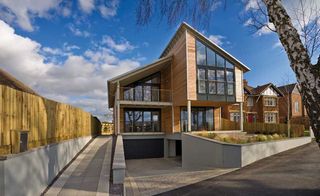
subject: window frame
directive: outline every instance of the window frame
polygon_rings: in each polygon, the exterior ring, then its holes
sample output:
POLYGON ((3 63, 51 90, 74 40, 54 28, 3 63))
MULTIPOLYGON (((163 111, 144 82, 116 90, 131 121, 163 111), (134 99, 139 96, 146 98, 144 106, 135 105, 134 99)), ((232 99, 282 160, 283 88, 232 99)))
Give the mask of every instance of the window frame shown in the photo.
POLYGON ((161 101, 161 90, 160 92, 161 84, 161 74, 162 73, 158 72, 154 74, 153 74, 134 82, 124 87, 125 88, 123 92, 123 98, 124 100, 135 101, 148 101, 146 102, 153 101, 161 101), (150 87, 150 100, 145 100, 145 87, 150 87), (136 98, 136 87, 139 87, 137 86, 141 86, 141 100, 136 98), (152 80, 157 77, 159 78, 159 83, 147 83, 147 81, 152 80), (153 93, 154 88, 157 88, 158 90, 157 97, 156 95, 157 99, 154 99, 154 94, 153 93), (127 91, 131 91, 132 95, 129 94, 131 99, 127 99, 126 97, 126 93, 127 91))
POLYGON ((196 90, 197 94, 202 95, 207 97, 206 99, 208 100, 208 96, 224 96, 227 102, 227 97, 231 96, 235 98, 236 94, 235 75, 235 65, 232 63, 222 55, 217 52, 205 44, 201 41, 197 39, 195 41, 196 49, 195 53, 196 57, 196 77, 197 75, 196 82, 196 90), (205 57, 205 65, 202 65, 198 64, 197 59, 198 52, 197 51, 197 42, 201 43, 205 48, 205 53, 204 51, 205 57), (205 85, 205 94, 204 92, 200 92, 199 83, 199 82, 204 80, 198 78, 198 70, 201 69, 205 69, 205 85), (207 62, 208 54, 207 50, 212 50, 210 51, 214 52, 215 58, 214 57, 215 63, 215 65, 208 65, 207 62), (214 70, 215 72, 215 80, 209 80, 208 77, 208 70, 214 70), (221 67, 217 66, 217 55, 219 55, 224 61, 224 67, 221 67), (218 83, 224 83, 224 88, 223 93, 219 94, 218 91, 218 83), (217 75, 218 71, 223 71, 223 75, 224 79, 223 81, 219 81, 217 77, 217 75), (209 83, 214 83, 215 88, 215 92, 210 94, 209 89, 209 83), (228 82, 227 77, 227 72, 231 72, 233 76, 233 80, 228 82), (232 94, 229 94, 228 88, 229 84, 233 86, 232 94), (228 61, 228 64, 234 66, 231 68, 226 66, 228 61))
POLYGON ((152 133, 157 132, 161 132, 161 109, 155 109, 129 108, 125 108, 124 111, 124 129, 124 133, 139 133, 148 132, 152 133), (142 130, 141 132, 135 131, 137 130, 136 121, 135 119, 131 120, 133 121, 131 125, 132 127, 133 128, 129 131, 127 131, 127 124, 126 113, 128 112, 132 112, 132 115, 134 119, 135 113, 136 112, 142 112, 142 120, 141 122, 142 126, 142 130), (146 125, 145 127, 144 112, 150 112, 151 126, 153 127, 154 123, 157 123, 158 125, 159 131, 145 131, 146 125), (158 114, 158 120, 156 121, 155 122, 153 117, 155 112, 159 113, 158 114))
POLYGON ((264 97, 264 106, 272 107, 276 107, 277 105, 277 98, 275 97, 264 97), (271 101, 272 100, 274 101, 271 101))
MULTIPOLYGON (((205 128, 201 130, 214 131, 214 107, 192 107, 191 110, 191 121, 193 120, 192 116, 197 121, 196 125, 196 129, 194 129, 192 128, 191 131, 202 131, 200 130, 199 129, 199 111, 202 112, 202 126, 205 128), (208 119, 210 118, 208 115, 208 114, 211 110, 212 114, 212 120, 211 125, 208 119), (212 126, 210 130, 209 129, 210 126, 212 126), (196 115, 193 114, 196 113, 196 115)), ((181 132, 187 132, 188 130, 188 114, 187 107, 183 106, 181 107, 180 108, 180 128, 181 132), (185 130, 184 130, 183 126, 185 125, 186 126, 185 130), (184 117, 185 115, 186 119, 184 119, 184 117)), ((193 122, 191 122, 191 127, 194 127, 193 126, 193 122)))

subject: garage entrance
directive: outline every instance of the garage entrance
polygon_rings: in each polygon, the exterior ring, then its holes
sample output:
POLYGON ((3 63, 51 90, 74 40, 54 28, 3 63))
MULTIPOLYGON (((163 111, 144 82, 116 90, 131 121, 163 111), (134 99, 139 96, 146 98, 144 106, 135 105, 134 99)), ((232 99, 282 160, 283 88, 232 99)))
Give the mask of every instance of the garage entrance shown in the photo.
POLYGON ((162 139, 124 139, 123 141, 124 145, 124 149, 125 159, 136 159, 155 158, 160 158, 164 157, 164 140, 162 139))

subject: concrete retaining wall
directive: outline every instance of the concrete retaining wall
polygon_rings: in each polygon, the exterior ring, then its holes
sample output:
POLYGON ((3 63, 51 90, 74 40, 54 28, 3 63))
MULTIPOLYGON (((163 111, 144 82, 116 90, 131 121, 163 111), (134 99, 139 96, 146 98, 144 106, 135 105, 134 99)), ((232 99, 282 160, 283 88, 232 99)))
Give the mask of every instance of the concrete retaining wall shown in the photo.
POLYGON ((126 167, 125 160, 124 152, 123 141, 122 135, 118 135, 116 141, 115 151, 114 154, 112 168, 113 184, 124 184, 125 175, 125 171, 126 167))
POLYGON ((92 138, 90 135, 89 137, 85 137, 68 140, 63 142, 38 148, 22 153, 10 156, 5 160, 0 161, 0 195, 28 196, 39 195, 43 192, 56 176, 92 138))
POLYGON ((281 152, 306 144, 311 142, 311 137, 306 137, 283 140, 245 144, 230 144, 194 135, 186 133, 182 135, 182 167, 185 168, 199 169, 212 168, 233 168, 242 167, 256 161, 281 152))

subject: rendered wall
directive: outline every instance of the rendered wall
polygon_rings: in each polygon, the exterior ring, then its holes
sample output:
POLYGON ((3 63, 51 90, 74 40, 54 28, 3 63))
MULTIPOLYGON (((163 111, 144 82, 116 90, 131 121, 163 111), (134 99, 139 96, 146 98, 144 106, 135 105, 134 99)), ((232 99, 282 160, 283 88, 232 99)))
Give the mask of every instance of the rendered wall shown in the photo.
POLYGON ((56 176, 80 151, 91 139, 93 137, 89 136, 68 140, 60 143, 48 145, 48 146, 37 148, 23 153, 17 154, 7 158, 7 160, 0 160, 0 188, 3 184, 5 188, 0 190, 0 195, 30 196, 39 195, 43 192, 56 176))
POLYGON ((263 142, 248 144, 229 144, 201 137, 186 133, 182 134, 182 167, 185 168, 199 169, 218 168, 233 168, 242 167, 252 163, 256 161, 270 156, 275 154, 307 144, 311 142, 311 137, 303 137, 299 138, 275 141, 267 142, 263 142))

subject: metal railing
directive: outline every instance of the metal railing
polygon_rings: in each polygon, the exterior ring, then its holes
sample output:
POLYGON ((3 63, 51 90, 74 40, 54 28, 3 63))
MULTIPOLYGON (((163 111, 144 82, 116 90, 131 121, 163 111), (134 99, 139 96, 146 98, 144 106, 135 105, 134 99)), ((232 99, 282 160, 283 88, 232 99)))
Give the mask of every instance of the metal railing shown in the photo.
POLYGON ((120 90, 120 100, 133 101, 137 101, 156 102, 171 102, 172 100, 172 91, 167 89, 159 89, 155 88, 152 86, 146 86, 138 88, 130 87, 121 87, 120 90))

